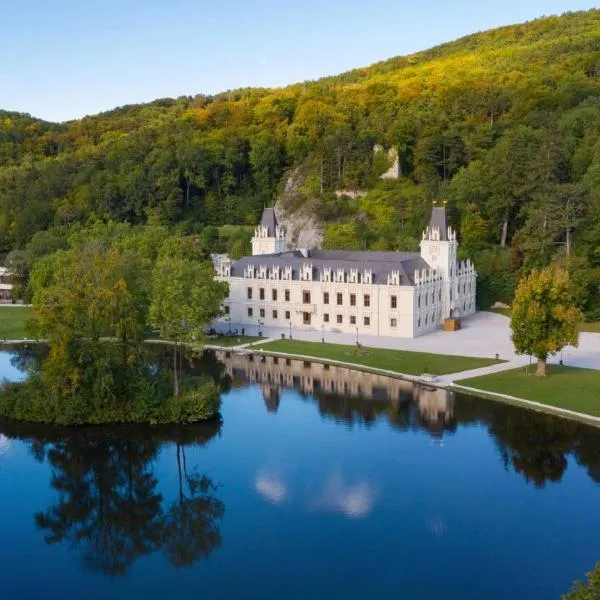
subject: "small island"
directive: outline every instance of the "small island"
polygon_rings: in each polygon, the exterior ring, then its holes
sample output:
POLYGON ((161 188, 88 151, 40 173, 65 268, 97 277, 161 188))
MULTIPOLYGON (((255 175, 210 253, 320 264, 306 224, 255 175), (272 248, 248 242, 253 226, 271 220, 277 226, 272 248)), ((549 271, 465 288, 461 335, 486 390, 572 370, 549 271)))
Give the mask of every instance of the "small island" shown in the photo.
POLYGON ((124 423, 189 423, 209 419, 217 415, 220 405, 220 386, 206 376, 181 376, 184 355, 202 347, 204 327, 220 312, 227 285, 214 281, 212 265, 193 237, 160 235, 150 228, 133 233, 125 229, 118 236, 112 235, 109 225, 70 238, 70 248, 57 251, 40 260, 31 273, 30 281, 34 318, 27 324, 31 337, 48 341, 47 351, 40 361, 33 361, 27 366, 28 378, 23 382, 4 383, 0 396, 0 417, 14 420, 65 425, 124 423), (149 334, 170 341, 171 369, 159 369, 145 341, 149 334))

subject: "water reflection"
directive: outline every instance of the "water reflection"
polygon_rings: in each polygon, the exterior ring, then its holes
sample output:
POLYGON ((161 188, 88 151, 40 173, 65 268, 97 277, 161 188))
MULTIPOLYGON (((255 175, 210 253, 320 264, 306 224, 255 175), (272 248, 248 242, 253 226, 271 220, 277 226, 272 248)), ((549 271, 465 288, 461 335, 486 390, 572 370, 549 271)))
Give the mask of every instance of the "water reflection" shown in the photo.
POLYGON ((189 445, 204 446, 220 432, 221 421, 215 421, 183 428, 156 429, 132 427, 65 429, 0 423, 0 437, 5 440, 18 439, 27 443, 36 461, 49 463, 52 472, 50 484, 57 494, 55 504, 34 515, 36 525, 48 544, 65 543, 78 552, 85 568, 111 576, 125 575, 138 558, 161 550, 173 566, 185 567, 210 554, 220 545, 219 525, 224 513, 224 505, 218 497, 216 483, 187 464, 185 450, 189 445), (175 443, 178 486, 172 502, 167 502, 158 488, 158 480, 152 468, 163 443, 175 443))
POLYGON ((595 428, 576 422, 480 398, 474 398, 401 380, 335 366, 290 359, 219 351, 216 356, 225 364, 224 371, 231 377, 233 385, 257 384, 261 387, 267 412, 277 412, 280 406, 282 390, 292 388, 301 393, 304 401, 316 403, 321 416, 351 426, 370 427, 380 419, 384 419, 394 428, 400 431, 425 431, 435 440, 454 433, 459 426, 478 425, 486 428, 495 441, 504 468, 512 470, 537 487, 560 481, 568 466, 568 456, 572 455, 579 464, 586 467, 590 477, 600 484, 600 432, 595 428))
POLYGON ((375 504, 376 492, 373 486, 366 480, 351 482, 345 480, 342 473, 338 471, 328 477, 322 490, 316 497, 309 502, 308 509, 340 512, 349 518, 353 519, 366 517, 372 510, 375 504))

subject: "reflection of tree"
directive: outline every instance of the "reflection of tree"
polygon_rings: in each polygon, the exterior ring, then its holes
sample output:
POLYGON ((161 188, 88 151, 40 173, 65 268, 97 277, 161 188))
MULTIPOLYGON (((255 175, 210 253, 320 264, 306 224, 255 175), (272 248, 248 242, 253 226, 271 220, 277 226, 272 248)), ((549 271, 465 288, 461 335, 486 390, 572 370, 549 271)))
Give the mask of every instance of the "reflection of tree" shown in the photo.
POLYGON ((112 575, 123 575, 138 557, 153 552, 160 546, 161 512, 161 495, 156 491, 157 481, 151 472, 150 462, 156 455, 157 448, 153 444, 124 441, 90 441, 80 436, 74 436, 51 448, 48 453, 48 459, 53 468, 52 485, 59 493, 59 503, 36 516, 37 527, 46 532, 45 539, 50 544, 66 541, 80 548, 85 562, 90 569, 112 575))
POLYGON ((47 354, 47 347, 42 344, 23 344, 11 347, 11 353, 10 362, 13 367, 22 372, 29 375, 39 371, 43 359, 47 354))
POLYGON ((574 451, 579 461, 592 469, 593 464, 599 465, 600 454, 594 451, 600 441, 600 434, 596 429, 576 422, 537 412, 488 400, 463 396, 459 396, 457 403, 457 418, 458 422, 473 423, 478 422, 486 426, 496 442, 505 466, 512 469, 537 487, 543 487, 546 483, 560 481, 567 467, 567 456, 574 451))
POLYGON ((174 427, 163 429, 119 427, 77 430, 40 428, 24 425, 0 425, 0 430, 7 430, 7 436, 28 439, 38 460, 47 459, 52 468, 51 486, 58 492, 58 503, 35 515, 36 525, 44 532, 47 543, 67 543, 80 552, 87 568, 112 576, 124 575, 138 558, 161 549, 175 567, 188 566, 198 559, 208 556, 220 543, 219 524, 224 512, 224 505, 215 494, 217 489, 210 478, 188 471, 185 461, 185 444, 203 445, 220 432, 220 421, 214 421, 179 429, 174 427), (157 458, 161 442, 176 440, 177 456, 180 467, 180 487, 177 500, 165 508, 152 467, 153 461, 157 458))
POLYGON ((185 454, 185 447, 177 443, 177 459, 179 482, 179 494, 177 500, 172 503, 165 516, 165 529, 166 533, 165 552, 171 563, 178 567, 186 567, 192 565, 198 558, 209 556, 214 549, 220 545, 220 535, 218 524, 224 513, 224 504, 212 494, 217 490, 210 478, 193 473, 188 473, 185 454))
POLYGON ((542 487, 548 482, 560 482, 567 467, 567 456, 573 446, 577 424, 548 415, 523 410, 516 413, 509 410, 509 416, 491 423, 490 433, 495 437, 505 465, 511 466, 528 481, 533 482, 536 487, 542 487))

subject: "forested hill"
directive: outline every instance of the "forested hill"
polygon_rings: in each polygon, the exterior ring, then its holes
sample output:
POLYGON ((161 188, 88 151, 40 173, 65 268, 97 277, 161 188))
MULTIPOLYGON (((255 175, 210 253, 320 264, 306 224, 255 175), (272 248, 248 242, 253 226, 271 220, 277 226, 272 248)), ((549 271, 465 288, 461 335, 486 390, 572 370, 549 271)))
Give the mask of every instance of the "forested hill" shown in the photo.
POLYGON ((129 106, 62 124, 52 124, 21 114, 0 112, 0 253, 22 251, 26 257, 33 237, 38 257, 45 247, 54 248, 73 230, 95 221, 126 221, 134 225, 165 225, 187 233, 198 233, 208 226, 255 223, 264 204, 274 202, 288 182, 285 201, 291 211, 308 206, 325 224, 325 246, 389 249, 415 249, 432 202, 447 200, 452 223, 459 229, 463 251, 474 257, 480 274, 481 301, 510 300, 515 278, 533 266, 566 259, 578 285, 578 301, 590 317, 600 318, 600 252, 600 10, 567 14, 476 34, 420 53, 393 59, 337 76, 277 89, 240 89, 214 96, 185 97, 129 106), (390 166, 386 152, 373 152, 375 144, 398 150, 400 177, 396 180, 379 179, 390 166), (335 190, 368 191, 360 198, 337 197, 335 190))

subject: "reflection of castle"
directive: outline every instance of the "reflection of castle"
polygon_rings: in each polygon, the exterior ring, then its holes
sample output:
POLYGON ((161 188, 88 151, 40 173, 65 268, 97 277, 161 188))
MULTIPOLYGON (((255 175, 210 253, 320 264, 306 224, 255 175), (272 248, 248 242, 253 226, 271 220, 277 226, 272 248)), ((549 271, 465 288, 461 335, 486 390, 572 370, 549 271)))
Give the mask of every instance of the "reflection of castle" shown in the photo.
POLYGON ((225 369, 232 380, 261 386, 266 407, 269 412, 276 412, 279 406, 281 389, 290 388, 298 390, 304 394, 315 396, 327 395, 368 400, 395 405, 411 405, 417 407, 419 424, 434 434, 440 434, 443 430, 453 427, 454 397, 451 391, 420 385, 404 380, 332 365, 272 356, 233 353, 228 351, 219 351, 216 356, 225 363, 225 369))

